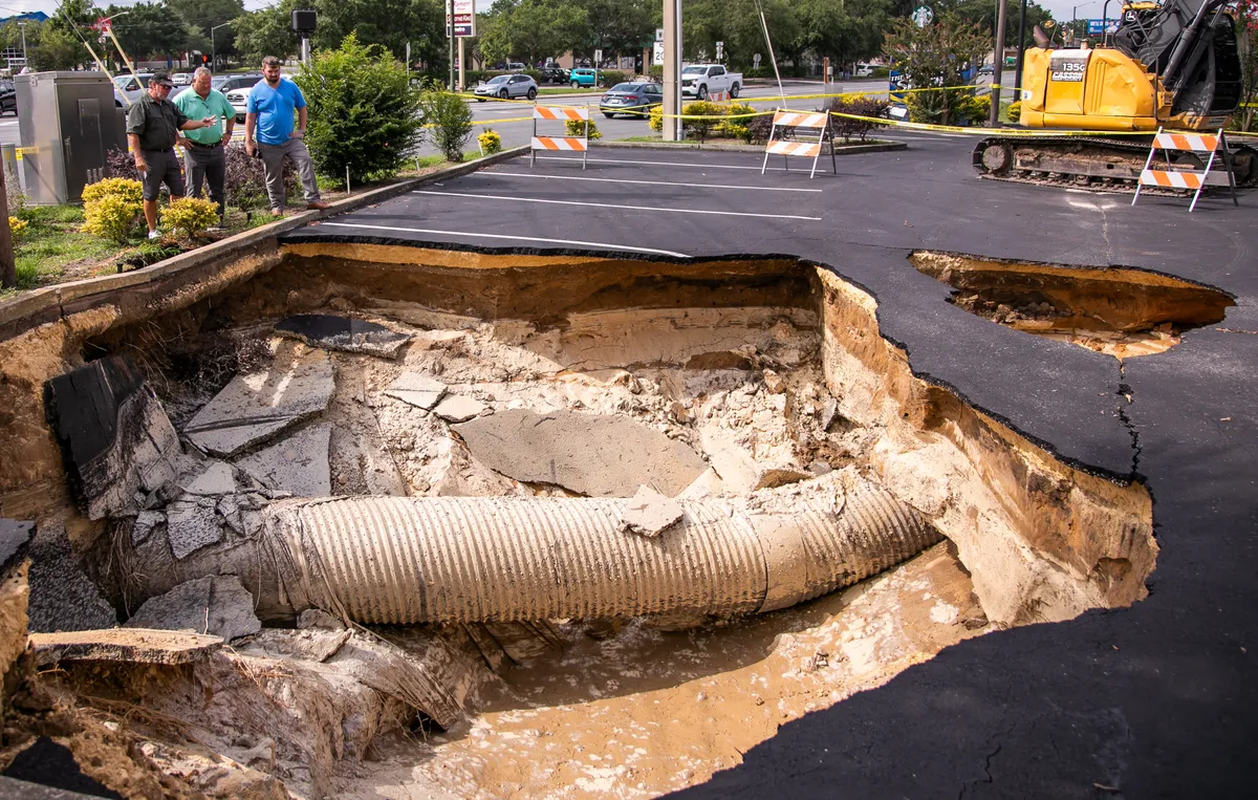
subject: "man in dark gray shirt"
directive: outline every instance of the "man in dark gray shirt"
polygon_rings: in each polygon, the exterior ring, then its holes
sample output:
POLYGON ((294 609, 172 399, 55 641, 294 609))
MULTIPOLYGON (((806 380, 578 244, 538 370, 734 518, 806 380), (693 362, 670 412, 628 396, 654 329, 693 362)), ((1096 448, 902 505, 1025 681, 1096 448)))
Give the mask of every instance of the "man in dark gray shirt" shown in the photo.
POLYGON ((143 209, 148 228, 148 239, 157 239, 160 235, 157 229, 157 201, 162 183, 166 183, 172 197, 182 197, 185 191, 178 158, 174 150, 178 131, 211 127, 218 121, 213 117, 191 121, 167 98, 173 85, 166 72, 157 72, 150 79, 145 93, 130 108, 127 118, 127 135, 135 166, 143 180, 143 209))

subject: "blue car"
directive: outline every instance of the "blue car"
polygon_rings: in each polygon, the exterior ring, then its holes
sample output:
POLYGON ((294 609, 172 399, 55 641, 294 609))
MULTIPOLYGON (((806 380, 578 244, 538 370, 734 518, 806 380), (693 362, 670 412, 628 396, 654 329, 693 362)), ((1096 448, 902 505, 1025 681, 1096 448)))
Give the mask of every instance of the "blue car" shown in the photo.
POLYGON ((590 87, 594 87, 598 85, 598 75, 596 70, 592 68, 573 68, 568 75, 571 88, 590 87))

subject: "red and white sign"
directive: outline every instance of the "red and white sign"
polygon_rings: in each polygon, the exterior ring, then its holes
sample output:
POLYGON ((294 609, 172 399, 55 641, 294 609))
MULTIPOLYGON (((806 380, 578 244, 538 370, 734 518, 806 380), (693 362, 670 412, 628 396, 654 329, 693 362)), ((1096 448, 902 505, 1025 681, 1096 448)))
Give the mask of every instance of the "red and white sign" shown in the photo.
MULTIPOLYGON (((474 37, 476 33, 475 28, 476 17, 474 0, 453 0, 453 36, 457 38, 474 37)), ((446 0, 447 30, 447 36, 451 35, 451 0, 446 0)))

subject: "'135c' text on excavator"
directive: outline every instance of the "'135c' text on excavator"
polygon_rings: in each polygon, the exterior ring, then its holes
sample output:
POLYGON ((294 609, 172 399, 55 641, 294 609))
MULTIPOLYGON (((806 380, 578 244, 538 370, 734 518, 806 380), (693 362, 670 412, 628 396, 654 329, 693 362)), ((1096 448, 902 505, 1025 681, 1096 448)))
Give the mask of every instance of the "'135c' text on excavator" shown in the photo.
MULTIPOLYGON (((1026 182, 1063 182, 1100 187, 1135 186, 1148 155, 1151 135, 1159 129, 1212 132, 1224 127, 1239 106, 1244 91, 1235 24, 1224 0, 1166 0, 1124 4, 1119 25, 1104 47, 1054 50, 1048 36, 1037 26, 1036 47, 1026 50, 1022 79, 1020 123, 1023 127, 1096 132, 1092 135, 1018 137, 1013 135, 987 137, 976 145, 972 163, 984 176, 1026 182), (1130 132, 1150 132, 1148 137, 1132 136, 1130 132)), ((1258 184, 1258 151, 1241 144, 1229 148, 1237 184, 1258 184)), ((1190 151, 1174 154, 1185 169, 1201 169, 1200 159, 1190 151)))

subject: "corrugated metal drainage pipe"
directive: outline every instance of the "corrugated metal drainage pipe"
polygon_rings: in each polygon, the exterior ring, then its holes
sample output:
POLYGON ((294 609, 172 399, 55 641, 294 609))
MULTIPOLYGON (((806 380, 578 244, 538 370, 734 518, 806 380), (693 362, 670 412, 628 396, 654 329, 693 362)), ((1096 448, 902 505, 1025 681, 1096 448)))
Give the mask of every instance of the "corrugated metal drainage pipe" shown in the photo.
POLYGON ((236 570, 253 591, 263 617, 286 616, 311 606, 332 610, 360 623, 399 624, 630 616, 681 610, 718 615, 768 611, 820 596, 904 561, 943 538, 924 518, 877 486, 862 480, 851 488, 769 503, 751 497, 681 502, 685 515, 677 525, 652 540, 619 529, 626 500, 570 498, 426 498, 378 497, 280 501, 267 507, 258 551, 235 553, 236 570))

